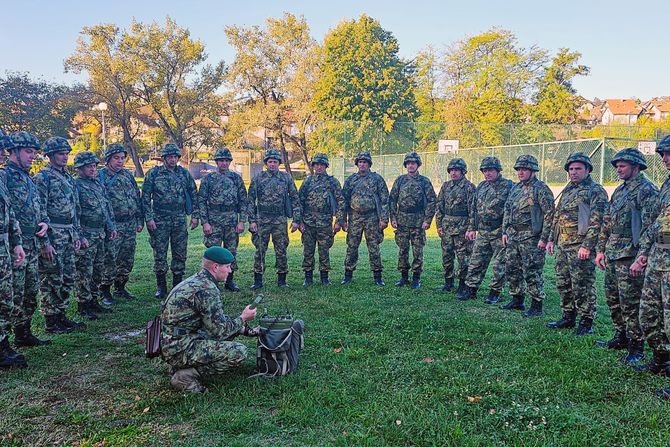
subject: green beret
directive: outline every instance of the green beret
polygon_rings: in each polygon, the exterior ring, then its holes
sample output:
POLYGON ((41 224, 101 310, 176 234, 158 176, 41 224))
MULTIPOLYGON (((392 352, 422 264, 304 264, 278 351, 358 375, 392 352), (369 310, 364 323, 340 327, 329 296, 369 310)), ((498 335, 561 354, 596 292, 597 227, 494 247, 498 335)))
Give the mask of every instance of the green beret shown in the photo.
POLYGON ((205 250, 204 254, 204 258, 212 261, 218 264, 232 264, 235 259, 234 255, 228 250, 220 246, 213 246, 205 250))

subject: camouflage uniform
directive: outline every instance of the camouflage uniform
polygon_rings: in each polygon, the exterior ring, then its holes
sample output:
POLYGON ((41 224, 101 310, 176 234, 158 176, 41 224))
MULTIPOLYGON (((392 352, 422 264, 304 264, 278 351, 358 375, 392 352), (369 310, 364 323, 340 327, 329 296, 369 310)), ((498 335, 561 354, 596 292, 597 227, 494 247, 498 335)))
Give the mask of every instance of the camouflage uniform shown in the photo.
MULTIPOLYGON (((436 216, 436 226, 442 229, 443 233, 441 237, 442 259, 445 281, 448 290, 453 286, 454 274, 454 258, 458 258, 458 266, 459 290, 463 287, 467 275, 469 259, 472 251, 473 243, 465 238, 469 217, 475 212, 471 207, 476 188, 472 182, 463 176, 457 181, 451 180, 444 182, 437 197, 436 216)), ((467 166, 462 159, 455 159, 450 161, 447 170, 460 169, 464 176, 467 172, 467 166)))
POLYGON ((14 309, 12 269, 13 264, 12 259, 12 254, 14 247, 22 245, 21 233, 18 221, 11 206, 11 200, 10 195, 4 183, 0 181, 0 301, 0 366, 5 366, 4 363, 6 353, 5 349, 8 348, 7 340, 15 313, 14 309))
MULTIPOLYGON (((436 196, 432 183, 428 178, 419 174, 418 170, 414 175, 406 174, 400 176, 395 180, 389 195, 389 211, 391 220, 397 223, 395 231, 395 240, 399 249, 398 260, 398 270, 403 274, 399 286, 406 282, 409 269, 409 251, 411 246, 413 254, 413 259, 411 267, 413 274, 413 288, 418 288, 418 281, 422 271, 423 263, 423 250, 426 238, 424 224, 430 225, 435 214, 436 196)), ((421 159, 415 151, 405 155, 404 164, 415 162, 419 168, 421 165, 421 159)))

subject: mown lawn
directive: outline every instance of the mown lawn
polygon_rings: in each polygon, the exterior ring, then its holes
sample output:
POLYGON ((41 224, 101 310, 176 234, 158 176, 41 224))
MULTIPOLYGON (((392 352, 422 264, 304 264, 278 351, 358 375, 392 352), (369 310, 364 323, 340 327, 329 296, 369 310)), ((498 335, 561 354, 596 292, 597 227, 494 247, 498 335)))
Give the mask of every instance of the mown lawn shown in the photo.
MULTIPOLYGON (((352 287, 339 287, 344 253, 343 235, 338 236, 333 253, 335 286, 303 289, 300 268, 301 246, 295 237, 290 247, 290 289, 282 292, 274 286, 275 273, 268 274, 264 306, 273 314, 288 308, 307 323, 306 344, 298 374, 274 380, 246 379, 253 372, 254 358, 248 360, 244 367, 208 384, 210 392, 204 395, 183 395, 170 390, 167 369, 160 361, 143 358, 143 326, 157 311, 150 249, 144 232, 141 237, 131 289, 140 299, 118 304, 113 314, 90 324, 86 332, 54 337, 52 347, 27 350, 29 369, 0 373, 0 445, 40 445, 117 446, 133 445, 244 446, 360 445, 365 446, 521 445, 664 446, 670 444, 670 404, 654 398, 654 391, 669 384, 668 380, 634 372, 618 364, 616 353, 593 347, 594 339, 610 336, 609 315, 601 295, 595 336, 576 338, 569 333, 546 330, 544 322, 559 315, 552 261, 547 267, 547 317, 526 321, 520 315, 482 304, 483 286, 478 302, 457 302, 452 294, 434 293, 442 278, 438 238, 433 233, 428 240, 423 287, 418 291, 395 289, 397 249, 389 232, 383 250, 387 287, 373 287, 364 247, 352 287)), ((241 242, 239 282, 246 287, 242 294, 223 294, 224 304, 233 314, 254 298, 249 290, 253 250, 247 233, 241 242)), ((202 248, 200 230, 191 233, 188 273, 197 271, 202 248)), ((39 315, 34 325, 41 332, 43 321, 39 315)), ((253 340, 244 341, 255 353, 253 340)))

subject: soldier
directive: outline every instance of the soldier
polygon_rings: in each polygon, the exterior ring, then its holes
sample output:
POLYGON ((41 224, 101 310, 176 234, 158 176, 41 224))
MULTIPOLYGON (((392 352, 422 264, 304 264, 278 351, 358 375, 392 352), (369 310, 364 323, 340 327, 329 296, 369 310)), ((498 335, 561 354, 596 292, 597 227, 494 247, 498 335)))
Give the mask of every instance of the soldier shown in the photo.
POLYGON ((99 319, 95 312, 101 313, 108 310, 99 305, 100 292, 99 285, 102 280, 105 252, 105 240, 107 236, 111 242, 118 236, 113 220, 113 211, 105 193, 105 189, 98 180, 97 164, 101 161, 91 152, 85 151, 75 155, 74 166, 80 172, 75 183, 79 198, 80 248, 76 255, 76 275, 75 282, 78 313, 89 320, 99 319))
POLYGON ((517 158, 514 168, 517 172, 519 180, 511 190, 505 206, 502 239, 506 255, 506 270, 509 286, 511 301, 500 308, 508 310, 521 310, 525 308, 524 303, 523 282, 531 299, 531 308, 524 313, 524 317, 534 317, 543 315, 543 302, 545 295, 543 287, 543 274, 546 244, 549 238, 554 209, 554 196, 548 186, 537 178, 536 173, 540 171, 537 159, 531 155, 522 155, 517 158))
POLYGON ((574 333, 577 337, 593 333, 592 326, 596 313, 595 268, 595 250, 608 198, 604 188, 593 181, 590 175, 593 168, 590 158, 584 153, 578 152, 570 155, 563 168, 569 173, 570 182, 564 189, 555 211, 550 235, 546 247, 548 253, 553 254, 556 246, 556 286, 561 297, 561 307, 564 315, 560 320, 547 323, 548 328, 575 328, 576 317, 579 313, 580 321, 574 333))
POLYGON ((408 284, 413 289, 419 289, 423 263, 423 249, 425 245, 425 231, 430 227, 435 211, 436 197, 433 186, 428 178, 419 174, 418 169, 421 165, 421 157, 415 152, 411 152, 405 155, 403 164, 407 171, 407 174, 399 176, 395 181, 389 195, 389 207, 391 224, 395 231, 395 241, 399 248, 398 261, 398 269, 401 273, 401 279, 395 284, 398 288, 408 284), (412 273, 412 283, 409 282, 409 254, 410 244, 413 252, 412 273))
POLYGON ((303 285, 308 286, 313 283, 314 257, 316 247, 318 243, 320 280, 323 285, 330 285, 329 272, 331 268, 330 263, 329 251, 333 244, 335 234, 340 231, 344 223, 344 200, 340 183, 336 178, 327 174, 326 170, 329 165, 329 160, 326 154, 318 153, 312 158, 311 165, 314 173, 302 183, 298 193, 303 214, 303 221, 301 226, 303 249, 303 261, 302 265, 305 277, 303 285), (335 217, 335 223, 333 227, 333 217, 335 217))
POLYGON ((271 237, 275 252, 276 260, 275 267, 278 275, 277 286, 282 287, 287 287, 286 278, 288 270, 287 249, 289 242, 287 227, 287 218, 292 217, 291 232, 298 230, 301 223, 301 208, 295 184, 290 174, 278 171, 282 158, 280 152, 275 149, 268 149, 263 160, 267 169, 254 177, 249 188, 249 230, 252 234, 252 241, 256 249, 254 260, 254 284, 250 287, 255 290, 263 287, 263 275, 265 268, 265 256, 271 237))
POLYGON ((605 297, 610 311, 615 333, 611 340, 596 342, 598 346, 614 349, 628 349, 628 354, 622 358, 622 363, 633 363, 644 359, 644 340, 639 320, 640 299, 644 280, 643 276, 632 277, 629 273, 629 269, 635 258, 639 244, 640 237, 648 225, 654 202, 658 193, 658 188, 641 172, 647 168, 645 157, 636 148, 626 148, 616 154, 611 162, 623 183, 617 187, 612 196, 606 212, 598 242, 595 263, 601 270, 605 270, 605 297))
POLYGON ((105 240, 105 254, 103 278, 100 288, 104 305, 111 305, 115 303, 110 290, 114 284, 114 296, 130 300, 134 298, 125 288, 134 265, 136 246, 136 235, 144 229, 144 216, 140 192, 132 172, 124 168, 127 152, 126 148, 121 144, 109 144, 104 150, 103 154, 106 165, 98 171, 98 179, 104 188, 113 211, 113 218, 118 236, 115 240, 105 240))
POLYGON ((45 317, 45 329, 47 333, 61 334, 86 327, 84 323, 70 320, 65 314, 69 304, 69 296, 74 286, 76 270, 75 265, 75 253, 80 247, 78 212, 79 204, 74 178, 65 170, 71 149, 67 139, 60 137, 52 137, 45 141, 43 149, 45 154, 49 159, 49 164, 33 177, 49 219, 48 240, 41 249, 41 255, 39 261, 40 287, 42 295, 42 303, 41 310, 45 317))
POLYGON ((166 300, 161 313, 161 354, 163 359, 170 367, 172 375, 170 383, 176 390, 200 393, 207 391, 200 381, 200 377, 215 376, 240 365, 247 358, 247 349, 245 345, 231 340, 238 335, 257 336, 257 329, 249 329, 246 323, 256 318, 256 310, 247 306, 237 318, 225 315, 217 282, 225 282, 235 258, 230 251, 219 246, 214 246, 205 250, 202 263, 202 270, 182 282, 171 291, 166 300))
MULTIPOLYGON (((244 230, 248 210, 247 191, 241 176, 229 168, 233 158, 229 149, 225 148, 218 148, 214 157, 218 168, 217 172, 210 173, 201 180, 200 188, 198 194, 198 200, 204 235, 203 240, 205 247, 223 246, 236 256, 239 242, 239 236, 244 230)), ((234 281, 233 275, 238 263, 233 262, 231 271, 226 280, 225 287, 228 291, 237 292, 241 290, 234 281)))
POLYGON ((11 204, 22 231, 22 245, 26 258, 24 263, 13 267, 13 289, 14 309, 13 324, 15 332, 15 347, 31 347, 51 344, 51 340, 41 340, 32 334, 31 326, 32 318, 37 307, 37 297, 39 290, 38 260, 40 249, 47 241, 48 218, 39 198, 37 188, 29 174, 32 163, 40 148, 40 142, 28 132, 17 132, 8 137, 10 157, 5 166, 0 172, 0 179, 7 187, 11 204))
POLYGON ((448 163, 447 171, 451 180, 444 182, 437 197, 436 218, 437 232, 441 239, 443 270, 444 268, 444 285, 437 290, 445 292, 452 291, 454 284, 454 258, 458 257, 458 274, 459 282, 457 291, 460 292, 464 288, 468 267, 469 258, 472 250, 472 242, 465 237, 469 216, 475 212, 471 207, 475 191, 475 185, 465 177, 467 170, 467 163, 462 158, 455 158, 448 163))
POLYGON ((164 166, 158 166, 149 170, 145 178, 142 188, 142 200, 144 215, 154 256, 154 270, 156 277, 157 289, 155 296, 160 299, 164 299, 167 293, 166 275, 168 270, 167 257, 168 244, 171 248, 172 259, 170 268, 173 275, 172 287, 182 281, 187 253, 187 245, 188 237, 186 221, 186 215, 191 215, 190 226, 192 230, 198 226, 199 212, 197 204, 197 191, 194 179, 188 170, 178 165, 181 154, 180 148, 171 143, 165 145, 161 151, 164 166))
POLYGON ((477 186, 472 202, 471 208, 474 212, 469 216, 468 229, 465 237, 474 243, 465 282, 465 286, 456 297, 460 300, 476 299, 477 292, 485 276, 489 264, 493 259, 493 276, 490 283, 490 290, 485 302, 490 305, 498 302, 505 282, 505 251, 502 241, 502 227, 505 202, 513 185, 512 181, 503 177, 501 173, 502 167, 498 158, 490 156, 484 158, 480 164, 480 170, 486 179, 477 186))
POLYGON ((343 193, 345 204, 345 223, 343 228, 347 233, 346 241, 347 249, 344 265, 345 270, 344 277, 341 283, 345 285, 351 283, 358 259, 358 249, 364 233, 365 237, 375 284, 379 286, 385 286, 382 276, 383 268, 381 258, 380 246, 384 238, 384 229, 388 226, 389 214, 388 201, 389 195, 387 186, 383 178, 378 174, 371 171, 372 159, 369 152, 361 152, 354 160, 359 171, 347 178, 344 184, 343 193))

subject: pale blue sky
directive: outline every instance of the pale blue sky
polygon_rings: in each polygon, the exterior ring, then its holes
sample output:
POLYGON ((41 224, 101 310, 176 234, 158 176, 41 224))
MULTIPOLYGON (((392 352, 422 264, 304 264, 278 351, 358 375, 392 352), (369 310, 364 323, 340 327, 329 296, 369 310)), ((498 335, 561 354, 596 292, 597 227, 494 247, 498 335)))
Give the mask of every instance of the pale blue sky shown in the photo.
POLYGON ((520 0, 494 1, 471 0, 353 1, 294 1, 134 0, 98 1, 52 0, 0 0, 0 71, 26 71, 45 80, 67 82, 84 78, 64 74, 62 61, 73 51, 79 31, 83 26, 111 22, 125 28, 133 18, 140 21, 163 21, 168 14, 182 26, 189 28, 193 36, 205 43, 211 62, 222 59, 228 63, 235 57, 222 32, 226 25, 262 25, 266 17, 279 17, 285 12, 305 15, 315 38, 321 42, 326 32, 341 20, 355 18, 364 12, 375 18, 398 39, 402 56, 410 58, 419 50, 429 45, 439 49, 462 38, 497 26, 513 30, 522 46, 536 45, 554 52, 563 46, 583 53, 582 62, 593 69, 590 76, 575 83, 580 93, 588 98, 638 97, 642 99, 670 94, 670 60, 668 56, 670 0, 626 1, 583 1, 567 0, 556 2, 520 0))

